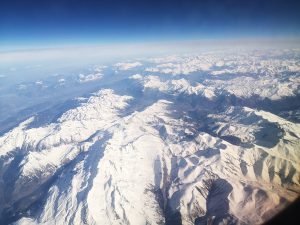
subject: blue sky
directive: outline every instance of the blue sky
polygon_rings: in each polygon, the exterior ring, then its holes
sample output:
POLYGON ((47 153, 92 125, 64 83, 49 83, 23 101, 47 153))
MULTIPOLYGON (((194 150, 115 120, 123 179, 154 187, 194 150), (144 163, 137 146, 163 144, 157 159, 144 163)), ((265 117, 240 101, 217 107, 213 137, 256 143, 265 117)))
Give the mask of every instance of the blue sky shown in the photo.
POLYGON ((240 0, 181 0, 142 0, 138 1, 134 0, 45 0, 1 0, 0 5, 0 46, 44 46, 90 44, 165 41, 208 39, 273 37, 300 37, 300 1, 288 0, 250 0, 246 1, 240 0))

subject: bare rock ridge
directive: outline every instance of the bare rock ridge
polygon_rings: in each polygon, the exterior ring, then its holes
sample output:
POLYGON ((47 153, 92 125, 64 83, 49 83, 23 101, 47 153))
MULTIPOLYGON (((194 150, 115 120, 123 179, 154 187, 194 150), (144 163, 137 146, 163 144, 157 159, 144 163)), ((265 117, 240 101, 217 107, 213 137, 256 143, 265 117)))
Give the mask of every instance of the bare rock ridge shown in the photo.
MULTIPOLYGON (((114 224, 140 225, 145 224, 181 224, 185 225, 216 224, 261 224, 272 217, 300 195, 300 124, 293 118, 281 112, 300 110, 283 104, 272 112, 272 108, 264 108, 264 98, 271 102, 282 101, 299 96, 299 62, 283 60, 281 63, 271 60, 255 64, 254 55, 249 62, 245 56, 229 56, 225 61, 221 61, 222 56, 214 55, 198 56, 149 59, 150 64, 144 70, 153 73, 160 73, 161 76, 140 74, 131 75, 115 82, 111 87, 104 87, 66 109, 54 120, 43 123, 37 123, 38 115, 28 118, 0 137, 0 224, 114 224), (197 73, 211 73, 212 78, 194 80, 197 73), (238 77, 233 74, 240 73, 250 76, 250 72, 257 75, 251 78, 238 77), (217 79, 217 76, 234 76, 227 79, 217 79), (287 80, 286 70, 293 72, 287 80)), ((127 63, 120 63, 113 65, 121 71, 133 70, 143 65, 143 61, 127 63)), ((105 74, 101 75, 101 79, 105 79, 105 74)), ((91 75, 85 81, 95 77, 91 75)))

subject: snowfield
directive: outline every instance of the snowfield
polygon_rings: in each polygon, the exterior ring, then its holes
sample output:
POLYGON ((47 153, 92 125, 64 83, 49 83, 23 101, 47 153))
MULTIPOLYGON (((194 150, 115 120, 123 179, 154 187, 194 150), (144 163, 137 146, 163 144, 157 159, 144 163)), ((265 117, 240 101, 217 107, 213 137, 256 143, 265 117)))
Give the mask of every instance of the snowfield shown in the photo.
MULTIPOLYGON (((130 62, 113 64, 113 69, 119 70, 118 75, 126 70, 126 75, 108 87, 102 88, 86 97, 76 98, 78 105, 65 110, 52 122, 39 123, 37 115, 28 118, 0 136, 0 223, 24 225, 33 224, 87 224, 112 225, 176 224, 190 225, 207 224, 209 220, 214 224, 262 224, 300 196, 300 118, 296 111, 300 110, 300 50, 290 50, 261 52, 253 51, 228 54, 221 52, 210 52, 205 54, 159 57, 130 62)), ((79 76, 81 83, 107 79, 101 67, 92 74, 79 76)))

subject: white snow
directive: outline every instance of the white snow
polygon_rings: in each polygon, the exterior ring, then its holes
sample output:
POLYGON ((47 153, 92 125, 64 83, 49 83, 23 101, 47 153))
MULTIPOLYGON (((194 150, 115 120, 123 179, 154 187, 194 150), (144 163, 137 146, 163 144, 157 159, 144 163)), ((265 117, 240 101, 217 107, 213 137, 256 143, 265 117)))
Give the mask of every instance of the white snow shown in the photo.
MULTIPOLYGON (((259 99, 279 100, 299 94, 299 59, 278 59, 276 53, 268 51, 269 57, 265 57, 267 53, 242 51, 233 53, 213 52, 189 55, 175 55, 114 64, 112 69, 127 74, 134 69, 127 84, 132 82, 141 88, 142 96, 130 96, 114 90, 110 89, 102 89, 85 98, 77 97, 79 106, 67 110, 54 122, 35 127, 29 126, 35 121, 35 117, 29 118, 0 137, 0 212, 21 202, 25 211, 39 196, 39 188, 47 185, 42 197, 43 203, 41 208, 28 217, 24 216, 14 224, 110 224, 114 225, 125 224, 137 225, 146 224, 164 224, 167 218, 174 218, 174 213, 179 212, 183 225, 193 225, 196 218, 209 215, 218 216, 225 216, 234 223, 261 224, 299 196, 300 190, 300 125, 269 112, 236 104, 225 104, 229 93, 245 100, 252 97, 259 99), (269 146, 260 143, 269 139, 269 146), (140 72, 134 71, 143 65, 140 72), (9 177, 11 183, 5 183, 9 177)), ((89 75, 79 75, 79 82, 85 82, 101 78, 104 67, 97 65, 89 75)))

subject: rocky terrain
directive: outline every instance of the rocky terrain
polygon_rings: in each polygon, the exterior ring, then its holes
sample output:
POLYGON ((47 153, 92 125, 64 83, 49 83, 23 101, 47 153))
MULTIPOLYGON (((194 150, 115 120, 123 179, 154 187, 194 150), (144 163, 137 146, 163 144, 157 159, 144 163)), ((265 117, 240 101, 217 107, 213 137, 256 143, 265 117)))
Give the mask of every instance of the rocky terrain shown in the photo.
MULTIPOLYGON (((219 51, 195 54, 164 56, 157 58, 141 58, 134 61, 116 63, 108 67, 114 71, 114 75, 105 73, 103 65, 86 74, 79 74, 76 83, 98 82, 94 91, 72 100, 74 104, 63 108, 55 106, 52 111, 47 110, 28 115, 23 121, 2 132, 0 139, 0 224, 129 224, 133 225, 152 224, 188 225, 195 224, 261 224, 269 219, 297 198, 300 194, 300 51, 296 49, 279 50, 245 50, 231 53, 219 51)), ((60 83, 68 83, 68 78, 60 78, 60 83)))

